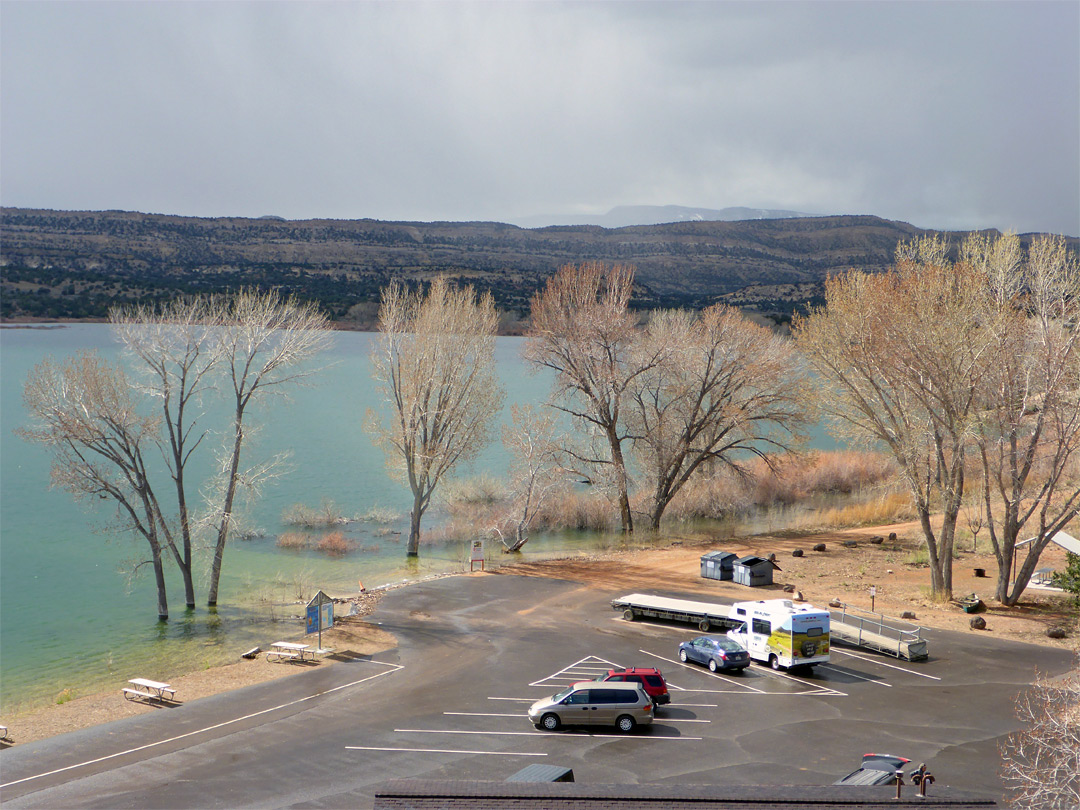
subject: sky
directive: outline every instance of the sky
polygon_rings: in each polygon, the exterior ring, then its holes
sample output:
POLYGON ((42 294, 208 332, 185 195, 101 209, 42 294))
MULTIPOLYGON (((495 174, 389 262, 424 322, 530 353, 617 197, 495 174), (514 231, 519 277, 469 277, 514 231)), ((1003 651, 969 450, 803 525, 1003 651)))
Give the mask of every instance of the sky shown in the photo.
POLYGON ((828 214, 870 214, 940 230, 992 229, 1080 234, 1080 2, 904 0, 900 2, 620 2, 290 2, 131 2, 3 0, 0 4, 0 202, 6 206, 86 210, 116 209, 181 215, 436 221, 502 220, 539 216, 601 214, 618 205, 748 206, 828 214))

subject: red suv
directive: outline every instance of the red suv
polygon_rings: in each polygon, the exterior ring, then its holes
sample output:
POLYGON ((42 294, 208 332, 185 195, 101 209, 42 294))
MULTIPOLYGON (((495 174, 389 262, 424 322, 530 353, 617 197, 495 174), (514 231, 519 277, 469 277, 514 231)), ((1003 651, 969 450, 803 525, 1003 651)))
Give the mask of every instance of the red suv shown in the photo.
POLYGON ((641 683, 644 690, 651 698, 655 706, 664 705, 670 703, 670 697, 665 680, 660 670, 655 668, 634 667, 623 669, 616 669, 610 670, 605 674, 599 676, 594 680, 601 681, 636 682, 641 683))

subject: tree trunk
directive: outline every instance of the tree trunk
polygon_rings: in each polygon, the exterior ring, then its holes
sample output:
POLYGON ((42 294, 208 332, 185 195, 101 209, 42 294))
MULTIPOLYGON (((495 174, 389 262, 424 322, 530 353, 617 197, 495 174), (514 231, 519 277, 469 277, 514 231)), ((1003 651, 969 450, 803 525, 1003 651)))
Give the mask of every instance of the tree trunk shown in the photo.
POLYGON ((179 565, 184 585, 186 607, 190 610, 195 609, 195 595, 192 572, 192 547, 188 514, 183 479, 183 470, 179 468, 175 479, 183 546, 182 561, 179 565))
POLYGON ((219 585, 225 546, 230 528, 231 514, 236 489, 240 455, 243 438, 243 429, 242 425, 243 411, 238 409, 235 422, 235 439, 225 497, 220 521, 211 570, 207 607, 217 607, 219 585))
POLYGON ((420 536, 420 525, 422 514, 422 507, 418 496, 414 501, 414 506, 410 513, 410 529, 406 552, 406 557, 419 557, 418 548, 420 536))
POLYGON ((615 425, 608 427, 608 437, 612 455, 612 459, 616 472, 622 533, 627 534, 633 534, 633 520, 628 497, 628 483, 624 459, 621 449, 621 444, 615 432, 615 425))
POLYGON ((167 621, 169 617, 169 613, 166 590, 166 584, 163 563, 159 547, 152 547, 152 555, 158 598, 158 617, 159 621, 167 621))

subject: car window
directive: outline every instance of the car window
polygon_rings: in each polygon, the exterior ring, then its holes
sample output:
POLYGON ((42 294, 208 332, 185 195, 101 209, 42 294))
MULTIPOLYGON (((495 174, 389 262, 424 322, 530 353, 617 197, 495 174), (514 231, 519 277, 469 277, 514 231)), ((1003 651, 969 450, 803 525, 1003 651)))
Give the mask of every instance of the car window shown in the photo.
POLYGON ((743 649, 741 645, 734 641, 729 639, 723 639, 717 641, 717 646, 726 652, 741 652, 743 649))
POLYGON ((651 686, 656 687, 660 687, 664 686, 663 680, 660 676, 656 675, 645 675, 645 681, 651 686))
POLYGON ((629 682, 634 682, 641 683, 643 678, 639 675, 629 675, 624 679, 629 682))
POLYGON ((771 635, 771 622, 756 618, 752 620, 752 629, 755 634, 771 635))
POLYGON ((823 631, 822 627, 810 627, 806 629, 806 635, 811 638, 816 637, 823 635, 823 631))
POLYGON ((589 690, 583 690, 570 694, 565 703, 570 704, 584 704, 589 702, 589 690))
POLYGON ((605 689, 592 689, 590 692, 590 702, 598 704, 607 704, 620 702, 622 695, 627 695, 632 694, 627 690, 605 689))
POLYGON ((621 682, 625 680, 625 676, 621 675, 614 675, 606 678, 605 680, 608 681, 621 682))

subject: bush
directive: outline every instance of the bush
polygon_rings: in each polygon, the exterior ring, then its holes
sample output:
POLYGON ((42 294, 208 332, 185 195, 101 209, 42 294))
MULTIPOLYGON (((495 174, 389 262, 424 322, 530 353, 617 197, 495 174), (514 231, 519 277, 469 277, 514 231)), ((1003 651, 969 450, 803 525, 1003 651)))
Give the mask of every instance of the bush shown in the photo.
POLYGON ((336 556, 340 556, 345 554, 352 549, 352 543, 346 538, 342 532, 332 532, 321 537, 316 544, 316 549, 321 552, 336 556))
POLYGON ((337 505, 332 501, 324 499, 318 508, 312 508, 302 504, 295 504, 284 511, 281 521, 286 524, 309 527, 326 526, 342 523, 346 520, 337 505))
POLYGON ((311 539, 308 535, 298 532, 287 532, 278 537, 276 545, 281 548, 302 549, 311 545, 311 539))

